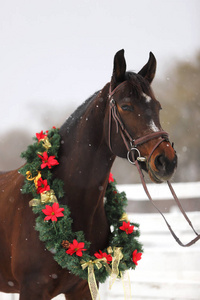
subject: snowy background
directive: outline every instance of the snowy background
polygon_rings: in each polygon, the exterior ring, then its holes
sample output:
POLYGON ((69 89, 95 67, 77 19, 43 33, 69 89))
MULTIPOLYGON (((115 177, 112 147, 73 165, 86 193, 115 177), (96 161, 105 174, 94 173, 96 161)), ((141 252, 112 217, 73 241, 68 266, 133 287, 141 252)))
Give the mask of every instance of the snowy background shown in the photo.
MULTIPOLYGON (((97 90, 102 88, 110 79, 112 71, 114 54, 124 47, 128 68, 137 71, 147 62, 149 51, 154 53, 158 61, 157 77, 162 76, 164 70, 176 60, 182 60, 189 61, 200 47, 200 20, 199 16, 200 6, 200 0, 124 0, 79 0, 75 1, 63 0, 36 0, 32 1, 20 0, 0 0, 0 108, 1 134, 13 128, 25 128, 33 134, 42 128, 43 124, 39 116, 46 111, 45 118, 48 118, 48 110, 54 110, 58 116, 60 110, 66 110, 66 116, 68 111, 76 107, 97 90)), ((59 125, 64 121, 58 120, 59 125)))
MULTIPOLYGON (((20 130, 27 130, 30 137, 42 129, 47 129, 44 125, 48 122, 56 126, 60 126, 64 120, 76 107, 97 90, 102 88, 106 82, 110 81, 113 65, 114 54, 124 47, 128 70, 139 71, 148 59, 149 51, 154 53, 158 62, 156 81, 165 76, 167 68, 172 68, 176 61, 191 62, 200 48, 200 0, 194 0, 88 0, 29 0, 0 0, 0 118, 1 122, 0 143, 7 154, 12 152, 5 143, 6 135, 15 130, 19 134, 12 137, 16 150, 20 141, 20 130)), ((183 299, 199 299, 200 291, 200 285, 199 244, 188 250, 176 246, 166 230, 161 224, 161 218, 153 214, 139 214, 134 214, 133 219, 141 224, 141 231, 146 253, 137 271, 132 276, 134 299, 162 300, 183 299)), ((177 229, 187 242, 190 237, 175 212, 169 215, 169 221, 174 221, 175 227, 181 225, 177 229)), ((102 299, 123 299, 123 291, 119 295, 117 283, 112 291, 113 297, 105 296, 108 287, 105 286, 102 299)), ((193 218, 199 230, 199 212, 192 212, 193 218)), ((18 299, 18 296, 11 296, 0 294, 0 299, 18 299)), ((183 151, 189 145, 183 140, 183 151)), ((166 89, 168 85, 170 79, 166 76, 166 89)), ((12 144, 10 139, 7 144, 12 144)), ((200 179, 195 177, 196 181, 200 179)))

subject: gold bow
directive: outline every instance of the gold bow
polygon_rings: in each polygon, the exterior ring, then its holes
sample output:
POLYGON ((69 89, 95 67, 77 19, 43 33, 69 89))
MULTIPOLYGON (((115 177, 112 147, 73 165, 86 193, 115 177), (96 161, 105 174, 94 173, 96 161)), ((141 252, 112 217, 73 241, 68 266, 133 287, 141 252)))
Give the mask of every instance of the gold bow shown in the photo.
POLYGON ((42 204, 51 203, 58 202, 57 197, 55 195, 54 190, 51 189, 50 191, 46 191, 42 193, 41 194, 41 198, 39 199, 35 199, 37 198, 32 199, 29 203, 29 206, 36 206, 42 204))
POLYGON ((83 270, 87 267, 88 269, 88 284, 89 286, 92 299, 93 300, 100 300, 100 296, 98 290, 98 289, 94 272, 94 264, 99 269, 103 266, 102 263, 102 262, 106 263, 105 266, 107 265, 107 260, 104 256, 104 258, 97 259, 92 261, 93 260, 91 260, 87 262, 83 261, 81 262, 81 266, 83 270))

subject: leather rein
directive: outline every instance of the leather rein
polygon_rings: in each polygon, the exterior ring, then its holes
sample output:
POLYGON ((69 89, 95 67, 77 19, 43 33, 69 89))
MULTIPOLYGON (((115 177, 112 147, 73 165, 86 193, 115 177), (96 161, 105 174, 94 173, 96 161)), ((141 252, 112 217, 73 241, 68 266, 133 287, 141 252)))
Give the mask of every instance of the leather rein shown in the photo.
POLYGON ((180 246, 184 247, 188 247, 192 245, 200 239, 200 235, 196 232, 190 220, 184 210, 170 182, 168 180, 167 183, 174 199, 181 212, 196 236, 195 238, 186 244, 183 244, 174 232, 166 219, 164 215, 160 210, 155 204, 148 190, 141 167, 140 168, 139 162, 146 162, 148 164, 151 157, 156 148, 164 141, 169 142, 169 136, 167 132, 163 131, 154 132, 139 138, 133 139, 127 130, 122 120, 118 111, 116 103, 113 96, 119 88, 128 83, 125 81, 120 84, 113 90, 111 92, 111 85, 109 91, 109 126, 108 139, 109 147, 112 153, 113 153, 111 142, 112 118, 115 122, 117 134, 119 131, 127 150, 127 158, 130 163, 136 166, 145 192, 148 198, 153 205, 163 218, 169 230, 176 241, 180 246), (156 138, 160 138, 149 154, 148 158, 141 156, 138 148, 136 147, 156 138))

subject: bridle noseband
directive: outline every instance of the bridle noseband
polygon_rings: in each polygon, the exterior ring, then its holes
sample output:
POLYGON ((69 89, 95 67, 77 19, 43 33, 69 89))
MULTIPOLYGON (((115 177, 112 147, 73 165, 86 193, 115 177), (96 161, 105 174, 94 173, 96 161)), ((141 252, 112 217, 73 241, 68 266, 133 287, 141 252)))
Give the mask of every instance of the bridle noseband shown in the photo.
POLYGON ((160 210, 155 204, 147 188, 146 182, 145 182, 143 174, 138 161, 142 162, 146 162, 148 166, 151 157, 156 148, 164 141, 170 142, 169 141, 167 132, 163 131, 154 132, 139 138, 133 139, 127 130, 119 114, 116 103, 113 97, 117 90, 121 87, 127 83, 127 81, 125 81, 120 84, 113 90, 111 90, 111 84, 109 90, 109 101, 110 99, 109 108, 109 123, 108 142, 110 150, 114 155, 111 143, 112 119, 115 121, 117 134, 120 131, 121 136, 123 140, 127 150, 127 158, 130 163, 136 165, 138 170, 143 187, 146 194, 148 198, 153 205, 162 216, 169 230, 176 241, 179 245, 183 247, 187 247, 192 245, 200 239, 200 235, 195 230, 190 220, 184 210, 170 182, 168 180, 167 183, 168 185, 173 197, 177 204, 181 212, 188 223, 192 229, 196 236, 193 240, 186 244, 182 243, 174 232, 163 214, 160 210), (148 158, 142 157, 138 148, 136 147, 156 138, 160 138, 151 151, 148 158), (138 155, 135 160, 135 154, 138 155))

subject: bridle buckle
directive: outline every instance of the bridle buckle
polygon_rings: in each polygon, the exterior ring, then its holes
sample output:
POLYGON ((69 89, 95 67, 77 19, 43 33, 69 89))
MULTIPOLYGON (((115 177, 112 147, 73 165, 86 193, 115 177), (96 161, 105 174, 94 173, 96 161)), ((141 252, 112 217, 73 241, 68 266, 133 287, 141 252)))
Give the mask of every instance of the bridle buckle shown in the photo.
POLYGON ((135 150, 138 156, 136 159, 137 161, 144 162, 146 161, 146 157, 142 157, 140 153, 140 152, 137 147, 130 147, 132 148, 128 151, 127 155, 127 159, 129 162, 130 163, 134 165, 135 165, 134 153, 131 152, 135 152, 135 150), (132 153, 132 159, 134 160, 131 160, 130 154, 132 153))

